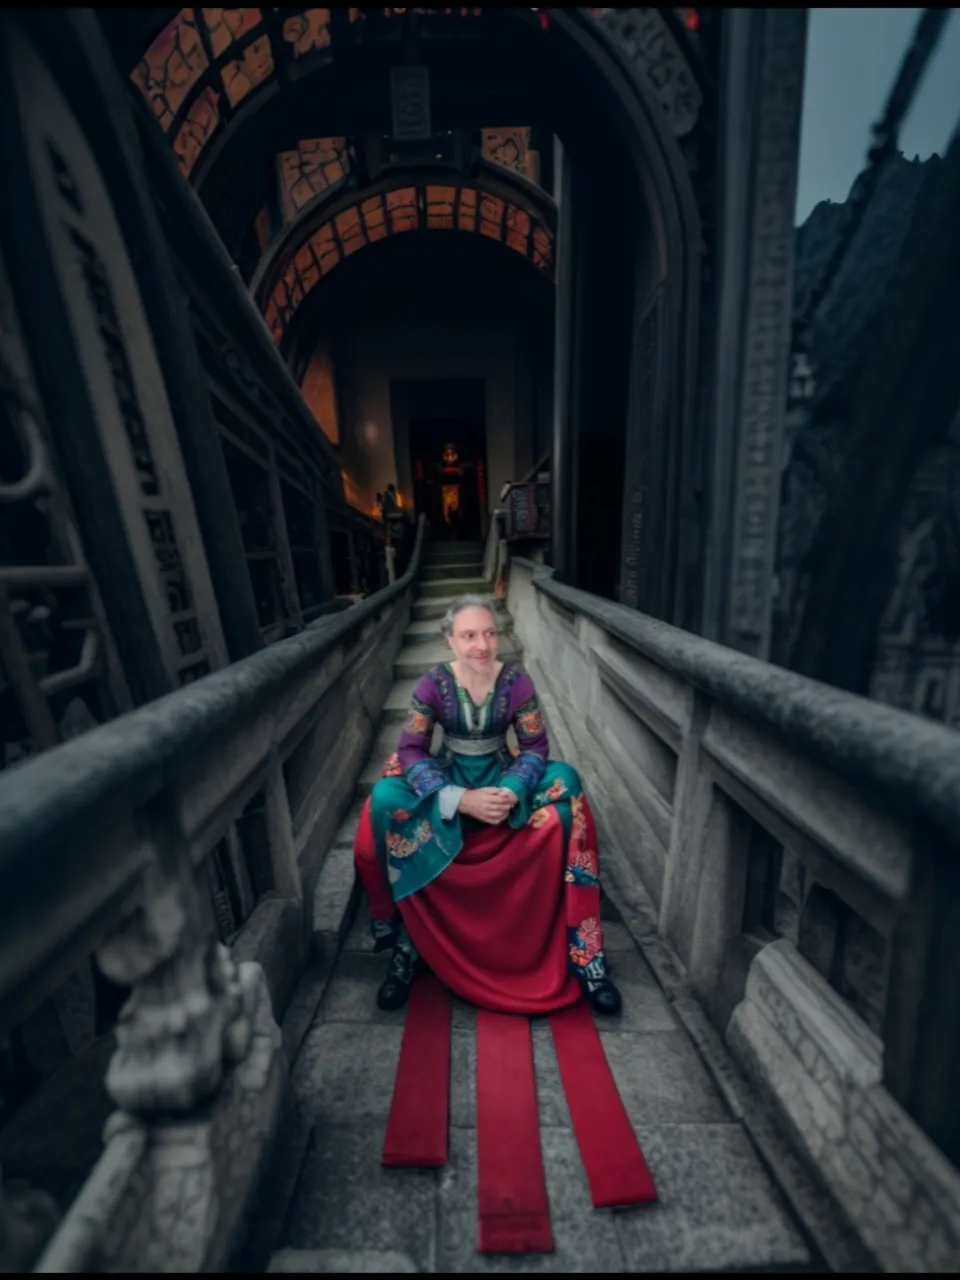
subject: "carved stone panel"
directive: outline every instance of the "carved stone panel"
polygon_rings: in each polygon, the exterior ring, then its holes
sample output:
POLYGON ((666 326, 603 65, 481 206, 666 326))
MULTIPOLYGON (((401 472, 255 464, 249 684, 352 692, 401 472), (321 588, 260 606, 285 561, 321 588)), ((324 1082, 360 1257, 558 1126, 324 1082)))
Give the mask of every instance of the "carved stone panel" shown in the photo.
POLYGON ((638 78, 648 86, 662 107, 670 130, 679 139, 690 133, 696 124, 703 104, 703 96, 681 48, 665 22, 661 12, 655 8, 608 8, 587 10, 607 32, 622 52, 638 78))
POLYGON ((47 439, 40 401, 3 264, 0 259, 0 723, 2 730, 0 769, 131 707, 130 695, 111 640, 96 583, 92 579, 47 439))
POLYGON ((783 453, 783 438, 792 327, 794 223, 801 104, 803 95, 806 10, 763 10, 763 40, 758 99, 755 106, 758 134, 752 205, 752 235, 750 247, 732 557, 725 642, 762 658, 769 655, 772 580, 783 453))
POLYGON ((127 539, 138 562, 144 597, 172 683, 187 683, 228 661, 216 603, 164 383, 131 264, 109 195, 89 146, 62 93, 43 62, 25 42, 13 61, 19 77, 18 91, 24 106, 24 139, 53 260, 100 431, 100 441, 113 481, 125 526, 117 534, 127 539))

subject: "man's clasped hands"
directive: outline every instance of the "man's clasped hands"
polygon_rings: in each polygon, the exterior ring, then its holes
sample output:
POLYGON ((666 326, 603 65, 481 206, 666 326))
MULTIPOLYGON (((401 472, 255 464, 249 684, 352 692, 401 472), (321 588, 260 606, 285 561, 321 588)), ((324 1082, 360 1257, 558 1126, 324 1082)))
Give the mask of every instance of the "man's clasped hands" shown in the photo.
POLYGON ((517 795, 507 787, 485 787, 472 790, 466 790, 460 800, 458 807, 459 812, 490 825, 498 825, 505 821, 518 801, 517 795))

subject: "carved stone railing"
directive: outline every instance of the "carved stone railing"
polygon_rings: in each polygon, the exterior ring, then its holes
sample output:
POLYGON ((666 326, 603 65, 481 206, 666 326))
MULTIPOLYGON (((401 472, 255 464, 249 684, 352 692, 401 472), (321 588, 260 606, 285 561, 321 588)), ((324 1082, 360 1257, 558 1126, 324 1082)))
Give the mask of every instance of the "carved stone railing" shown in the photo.
MULTIPOLYGON (((956 1104, 960 961, 960 736, 933 723, 804 678, 553 581, 551 571, 513 559, 507 603, 526 656, 544 696, 556 751, 569 754, 596 795, 603 865, 638 921, 652 955, 666 955, 681 984, 674 998, 705 1011, 759 1102, 811 1178, 881 1270, 952 1271, 960 1254, 960 1111, 956 1104)), ((797 1206, 816 1237, 816 1212, 797 1206)))
MULTIPOLYGON (((294 914, 298 928, 284 933, 286 967, 301 970, 310 923, 304 910, 369 749, 409 615, 423 537, 422 521, 410 569, 398 582, 345 611, 320 620, 284 641, 0 775, 0 1036, 96 953, 102 972, 131 991, 120 1017, 105 1086, 116 1109, 106 1124, 103 1153, 36 1266, 42 1271, 222 1270, 233 1253, 280 1115, 286 1068, 275 1012, 278 989, 290 987, 291 972, 267 974, 251 955, 250 937, 263 937, 265 922, 294 914), (198 873, 205 857, 261 796, 263 851, 272 885, 229 951, 217 942, 198 873)), ((0 1269, 29 1267, 55 1220, 51 1204, 35 1191, 4 1193, 0 1184, 0 1269)))
POLYGON ((387 532, 384 523, 351 506, 346 505, 339 511, 328 510, 328 529, 332 535, 341 537, 346 549, 352 591, 363 595, 367 595, 379 590, 388 583, 386 554, 387 532))

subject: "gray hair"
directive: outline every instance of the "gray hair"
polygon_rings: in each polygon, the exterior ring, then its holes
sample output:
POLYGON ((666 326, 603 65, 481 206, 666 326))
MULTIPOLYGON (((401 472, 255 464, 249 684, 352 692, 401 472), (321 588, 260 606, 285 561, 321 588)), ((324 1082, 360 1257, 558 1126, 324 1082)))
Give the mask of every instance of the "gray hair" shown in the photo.
POLYGON ((496 612, 492 598, 474 594, 465 594, 456 598, 451 604, 443 618, 440 625, 440 630, 443 635, 448 637, 452 635, 454 627, 454 620, 458 613, 468 608, 475 607, 481 608, 489 612, 493 618, 496 626, 496 612))

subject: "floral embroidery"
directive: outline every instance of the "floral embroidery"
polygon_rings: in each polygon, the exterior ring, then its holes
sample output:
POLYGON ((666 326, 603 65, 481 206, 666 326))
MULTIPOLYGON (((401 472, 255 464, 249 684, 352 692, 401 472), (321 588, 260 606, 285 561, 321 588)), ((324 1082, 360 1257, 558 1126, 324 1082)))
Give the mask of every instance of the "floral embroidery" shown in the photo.
POLYGON ((392 857, 399 858, 409 857, 418 849, 431 840, 433 836, 431 824, 427 820, 423 820, 416 825, 411 838, 406 838, 395 832, 386 832, 385 841, 388 851, 392 857))
POLYGON ((580 967, 590 964, 594 959, 602 954, 602 931, 599 919, 595 917, 588 917, 576 928, 569 930, 570 940, 569 952, 572 963, 580 967))
POLYGON ((535 699, 525 705, 517 714, 515 722, 517 731, 519 736, 531 739, 538 737, 544 733, 544 725, 542 713, 538 704, 535 699))
POLYGON ((565 877, 566 882, 585 887, 599 884, 599 871, 596 850, 587 845, 587 827, 583 796, 573 796, 571 800, 571 827, 570 850, 565 877))
POLYGON ((585 887, 594 886, 599 883, 599 879, 595 853, 588 849, 581 849, 573 852, 565 872, 565 881, 585 887))
POLYGON ((403 775, 403 769, 399 761, 398 752, 393 752, 383 766, 382 777, 398 777, 403 775))
POLYGON ((534 803, 538 803, 541 805, 558 801, 566 797, 567 791, 565 783, 558 777, 547 789, 536 796, 534 803))
POLYGON ((401 823, 408 821, 410 819, 411 815, 409 811, 401 808, 394 811, 391 816, 394 821, 401 823))
POLYGON ((387 832, 385 838, 386 846, 391 856, 397 858, 404 858, 412 855, 420 845, 414 840, 405 838, 395 832, 387 832))
POLYGON ((525 714, 517 718, 517 727, 523 737, 532 738, 538 737, 543 732, 543 721, 541 713, 538 711, 525 714))
POLYGON ((409 713, 405 728, 405 732, 418 736, 425 737, 432 731, 433 717, 418 710, 414 707, 409 713))
POLYGON ((586 837, 586 822, 583 799, 582 795, 572 797, 571 802, 572 828, 572 842, 582 846, 586 837))
POLYGON ((540 829, 550 821, 551 815, 551 810, 545 807, 542 807, 533 811, 528 821, 527 825, 535 830, 540 829))

